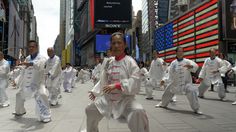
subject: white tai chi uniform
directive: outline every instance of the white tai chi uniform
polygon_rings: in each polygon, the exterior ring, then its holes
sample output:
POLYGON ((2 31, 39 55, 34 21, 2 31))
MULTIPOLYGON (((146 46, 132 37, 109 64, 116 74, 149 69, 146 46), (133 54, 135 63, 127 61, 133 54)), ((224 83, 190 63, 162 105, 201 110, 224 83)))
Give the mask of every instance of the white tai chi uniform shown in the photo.
POLYGON ((94 68, 92 72, 92 76, 94 84, 95 86, 96 84, 100 79, 99 79, 101 71, 102 66, 100 62, 99 64, 97 64, 94 68))
POLYGON ((94 102, 90 104, 86 107, 87 123, 87 132, 98 132, 98 123, 104 116, 108 118, 121 119, 121 118, 126 119, 129 129, 133 132, 149 132, 149 126, 148 119, 146 113, 141 104, 138 103, 135 99, 135 95, 139 92, 140 88, 140 71, 134 59, 129 56, 126 56, 120 60, 116 60, 113 58, 110 59, 112 60, 107 62, 109 63, 108 67, 102 70, 101 77, 100 81, 95 85, 92 91, 97 97, 94 102), (108 94, 102 92, 103 86, 110 84, 118 84, 120 87, 108 94))
POLYGON ((76 82, 77 78, 76 74, 77 76, 78 70, 74 68, 73 67, 73 71, 75 75, 74 76, 72 80, 72 88, 75 88, 76 86, 76 82))
POLYGON ((175 93, 176 94, 184 94, 186 95, 191 107, 195 113, 196 112, 199 110, 198 95, 198 88, 193 85, 192 80, 191 72, 195 73, 197 71, 198 67, 198 65, 194 62, 188 59, 184 59, 180 61, 174 60, 170 65, 169 74, 168 76, 169 84, 167 84, 167 86, 162 96, 162 100, 159 104, 158 106, 165 107, 168 105, 175 93), (191 65, 194 67, 190 69, 186 69, 185 65, 191 65))
POLYGON ((16 102, 15 113, 18 114, 22 114, 26 112, 24 105, 25 100, 34 97, 36 102, 36 113, 40 122, 46 119, 51 119, 51 113, 48 98, 48 91, 45 87, 45 74, 44 76, 45 71, 44 67, 45 67, 46 58, 38 54, 33 57, 31 55, 27 57, 25 61, 33 64, 33 66, 26 67, 22 70, 19 81, 19 86, 20 90, 16 93, 16 102))
POLYGON ((152 98, 153 89, 156 88, 160 88, 160 82, 162 79, 165 73, 164 73, 166 69, 166 66, 163 64, 165 63, 163 59, 162 58, 158 58, 154 60, 153 60, 150 67, 149 74, 150 80, 148 80, 147 85, 145 91, 146 89, 146 94, 147 98, 152 98))
POLYGON ((45 74, 47 75, 46 82, 46 88, 48 89, 49 93, 49 101, 52 105, 56 105, 58 102, 58 95, 60 94, 61 78, 61 74, 62 70, 61 69, 61 65, 60 58, 57 56, 55 54, 53 58, 49 58, 46 62, 46 67, 45 74))
POLYGON ((75 79, 76 73, 76 71, 73 67, 69 66, 71 67, 66 67, 66 68, 63 72, 63 81, 64 79, 63 84, 64 90, 67 92, 72 92, 72 86, 74 77, 75 79))
POLYGON ((144 86, 146 89, 146 84, 148 80, 147 81, 148 77, 148 72, 146 68, 144 67, 140 69, 140 73, 141 77, 140 78, 141 82, 141 86, 144 86))
POLYGON ((19 80, 21 77, 22 73, 21 73, 25 67, 26 66, 16 66, 17 72, 13 73, 15 74, 15 79, 13 80, 16 86, 14 87, 19 88, 19 80), (17 75, 18 74, 20 75, 17 75))
POLYGON ((204 80, 200 83, 199 88, 199 96, 202 97, 203 97, 205 92, 210 86, 212 83, 218 90, 218 95, 220 99, 226 98, 225 97, 225 91, 221 76, 222 73, 226 73, 227 69, 226 65, 224 63, 221 58, 215 57, 215 59, 211 60, 211 58, 207 58, 204 63, 199 75, 199 78, 201 78, 204 80), (214 73, 212 72, 217 71, 219 72, 214 73))
MULTIPOLYGON (((232 68, 232 69, 235 75, 236 73, 236 66, 232 68)), ((232 105, 236 105, 236 101, 232 103, 232 105)))
POLYGON ((16 80, 20 74, 21 70, 21 68, 20 68, 18 66, 14 67, 14 68, 11 72, 10 70, 9 77, 11 81, 12 84, 13 82, 14 86, 16 84, 16 80))
POLYGON ((8 75, 10 71, 10 67, 8 62, 4 59, 3 58, 0 62, 0 105, 4 107, 9 106, 9 102, 8 97, 6 93, 6 88, 8 87, 8 83, 9 75, 8 75))
MULTIPOLYGON (((162 80, 166 83, 164 83, 164 87, 165 89, 167 85, 171 82, 169 76, 170 67, 169 65, 166 69, 165 73, 162 80)), ((171 101, 174 102, 178 101, 177 100, 177 98, 175 94, 174 96, 173 96, 171 101)))
POLYGON ((87 76, 90 76, 90 72, 86 70, 82 69, 81 69, 78 74, 78 81, 82 80, 81 81, 82 84, 89 79, 86 78, 90 78, 87 76))

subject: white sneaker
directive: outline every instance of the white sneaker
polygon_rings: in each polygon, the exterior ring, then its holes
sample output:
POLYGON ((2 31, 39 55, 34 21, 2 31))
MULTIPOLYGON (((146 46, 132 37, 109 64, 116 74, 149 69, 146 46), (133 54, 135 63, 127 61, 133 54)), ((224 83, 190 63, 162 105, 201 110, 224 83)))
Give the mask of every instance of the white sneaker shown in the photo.
POLYGON ((203 113, 201 111, 197 110, 193 112, 196 114, 202 115, 203 113))
POLYGON ((155 104, 155 108, 168 108, 164 106, 162 106, 162 102, 158 103, 156 106, 155 104))
POLYGON ((9 107, 11 105, 8 103, 4 104, 2 104, 2 107, 9 107))
POLYGON ((51 118, 47 118, 42 120, 43 123, 47 123, 51 121, 51 118))
POLYGON ((81 132, 87 132, 87 130, 85 129, 83 130, 79 131, 81 132))
POLYGON ((232 105, 236 105, 236 101, 232 103, 232 105))
POLYGON ((54 101, 56 100, 50 102, 51 104, 51 106, 55 106, 58 105, 58 101, 54 101))

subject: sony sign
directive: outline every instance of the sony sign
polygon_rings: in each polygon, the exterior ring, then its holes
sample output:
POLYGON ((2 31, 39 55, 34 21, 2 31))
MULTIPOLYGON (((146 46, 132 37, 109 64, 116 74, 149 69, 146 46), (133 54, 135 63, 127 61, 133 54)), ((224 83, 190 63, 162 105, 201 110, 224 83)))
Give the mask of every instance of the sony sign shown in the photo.
POLYGON ((98 28, 130 28, 132 24, 132 0, 95 0, 94 7, 94 19, 95 27, 98 28))

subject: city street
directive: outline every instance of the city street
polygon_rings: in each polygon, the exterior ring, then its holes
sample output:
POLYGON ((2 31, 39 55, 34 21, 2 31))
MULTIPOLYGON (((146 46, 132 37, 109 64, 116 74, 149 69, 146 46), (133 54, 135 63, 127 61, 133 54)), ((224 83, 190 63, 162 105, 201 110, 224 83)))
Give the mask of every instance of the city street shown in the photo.
MULTIPOLYGON (((144 99, 144 91, 143 89, 137 97, 137 100, 142 103, 147 112, 149 118, 150 126, 150 132, 236 132, 236 106, 232 106, 231 104, 235 99, 235 90, 234 86, 229 88, 230 93, 227 94, 226 101, 222 102, 218 100, 216 92, 207 92, 206 99, 200 99, 201 111, 205 114, 201 115, 197 115, 192 112, 185 96, 177 95, 177 103, 169 105, 168 109, 154 108, 154 107, 160 100, 163 91, 154 91, 155 96, 153 101, 149 101, 144 99)), ((41 132, 78 132, 83 129, 84 129, 86 124, 85 121, 86 118, 84 110, 89 101, 87 94, 88 90, 92 87, 92 82, 87 82, 84 84, 77 83, 77 87, 73 89, 73 93, 66 93, 62 92, 62 97, 60 101, 60 105, 56 107, 52 107, 52 122, 45 124, 38 122, 35 113, 34 109, 35 107, 34 100, 32 99, 26 102, 25 106, 27 110, 27 114, 20 118, 16 118, 11 114, 14 110, 15 102, 15 94, 18 90, 10 88, 9 87, 7 91, 11 101, 11 106, 7 108, 0 108, 0 132, 26 132, 30 131, 41 132)), ((100 122, 99 127, 101 132, 129 132, 128 126, 124 123, 120 123, 114 120, 107 121, 105 118, 100 122)))

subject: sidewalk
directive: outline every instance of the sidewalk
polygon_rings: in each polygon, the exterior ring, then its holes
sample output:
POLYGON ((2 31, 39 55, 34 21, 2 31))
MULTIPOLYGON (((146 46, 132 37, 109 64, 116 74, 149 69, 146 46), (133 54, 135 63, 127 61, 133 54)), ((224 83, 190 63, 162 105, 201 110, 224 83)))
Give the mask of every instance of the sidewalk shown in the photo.
MULTIPOLYGON (((227 94, 226 101, 224 102, 219 101, 218 97, 216 92, 207 92, 205 96, 207 99, 199 99, 201 110, 205 115, 197 115, 193 113, 189 105, 186 97, 184 96, 177 95, 177 103, 168 105, 168 109, 157 108, 153 107, 160 101, 163 91, 154 91, 154 100, 151 101, 145 100, 144 90, 141 90, 140 94, 136 98, 143 106, 147 112, 149 120, 150 126, 150 132, 236 132, 236 106, 232 106, 231 103, 236 100, 235 95, 236 88, 232 87, 229 87, 229 91, 232 93, 227 94)), ((27 101, 25 105, 27 111, 26 115, 19 119, 17 119, 11 114, 14 110, 15 102, 15 94, 18 90, 10 88, 7 89, 7 92, 10 98, 11 106, 7 108, 0 108, 0 132, 70 132, 78 132, 85 127, 86 123, 86 118, 84 110, 88 103, 90 102, 87 95, 88 90, 94 85, 90 82, 85 83, 87 84, 83 84, 77 83, 78 88, 73 89, 73 93, 66 93, 62 92, 62 97, 60 101, 60 105, 52 108, 52 122, 45 124, 37 121, 34 111, 35 106, 34 99, 27 101)), ((104 118, 99 124, 100 132, 130 132, 127 126, 127 124, 118 122, 114 120, 108 120, 104 118)))

